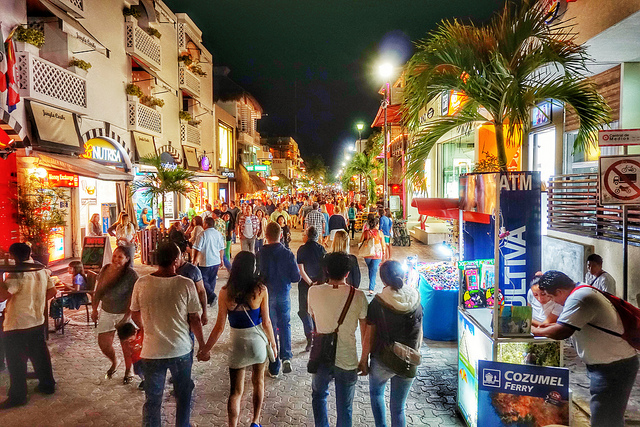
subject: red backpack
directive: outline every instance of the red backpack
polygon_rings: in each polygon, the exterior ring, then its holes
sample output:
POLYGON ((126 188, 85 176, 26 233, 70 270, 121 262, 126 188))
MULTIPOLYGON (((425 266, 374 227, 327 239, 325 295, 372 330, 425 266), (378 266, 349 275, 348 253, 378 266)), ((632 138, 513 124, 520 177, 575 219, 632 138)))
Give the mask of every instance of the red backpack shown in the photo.
POLYGON ((628 302, 616 296, 589 285, 582 285, 575 287, 574 291, 583 288, 592 288, 597 290, 609 300, 616 310, 622 322, 624 332, 620 334, 598 326, 591 323, 587 323, 593 327, 609 334, 620 337, 629 343, 633 347, 638 350, 640 350, 640 309, 628 302))

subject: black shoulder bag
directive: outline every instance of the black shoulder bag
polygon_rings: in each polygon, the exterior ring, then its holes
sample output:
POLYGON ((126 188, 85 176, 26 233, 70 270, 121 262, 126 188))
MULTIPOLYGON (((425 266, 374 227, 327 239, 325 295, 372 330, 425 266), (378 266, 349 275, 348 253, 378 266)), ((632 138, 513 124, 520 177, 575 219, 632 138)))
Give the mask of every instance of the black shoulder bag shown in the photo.
POLYGON ((355 288, 351 287, 347 300, 339 318, 337 326, 333 333, 325 334, 320 334, 314 331, 313 336, 313 340, 309 360, 307 367, 307 371, 312 374, 316 374, 320 365, 326 365, 333 366, 335 361, 338 333, 340 325, 342 324, 352 302, 355 292, 355 288))
MULTIPOLYGON (((421 363, 421 354, 419 350, 398 342, 391 340, 385 314, 386 309, 380 298, 376 297, 380 303, 380 307, 382 314, 382 318, 384 325, 382 328, 385 332, 386 341, 381 350, 380 357, 382 362, 391 370, 398 375, 407 378, 412 378, 416 376, 417 372, 417 368, 421 363)), ((418 340, 418 348, 420 341, 418 340)))

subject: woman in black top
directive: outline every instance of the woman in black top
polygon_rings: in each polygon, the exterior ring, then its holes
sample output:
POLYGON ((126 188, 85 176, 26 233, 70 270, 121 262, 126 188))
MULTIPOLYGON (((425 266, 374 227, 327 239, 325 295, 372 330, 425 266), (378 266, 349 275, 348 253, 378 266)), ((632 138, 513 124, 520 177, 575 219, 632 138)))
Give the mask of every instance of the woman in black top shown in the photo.
POLYGON ((286 221, 283 215, 279 215, 277 219, 277 222, 280 226, 282 230, 282 233, 280 241, 287 249, 290 249, 289 244, 290 243, 292 238, 291 236, 291 232, 289 227, 286 223, 286 221))
POLYGON ((405 415, 406 400, 416 373, 417 365, 404 375, 399 375, 382 361, 382 355, 385 347, 396 342, 418 350, 421 342, 422 310, 419 293, 414 287, 403 286, 404 271, 398 261, 385 261, 380 268, 380 276, 384 285, 383 291, 375 297, 368 307, 367 320, 368 327, 363 346, 359 369, 369 373, 370 397, 376 427, 386 426, 385 404, 384 397, 386 383, 391 379, 390 408, 392 426, 406 426, 405 415), (370 365, 368 359, 371 354, 370 365))

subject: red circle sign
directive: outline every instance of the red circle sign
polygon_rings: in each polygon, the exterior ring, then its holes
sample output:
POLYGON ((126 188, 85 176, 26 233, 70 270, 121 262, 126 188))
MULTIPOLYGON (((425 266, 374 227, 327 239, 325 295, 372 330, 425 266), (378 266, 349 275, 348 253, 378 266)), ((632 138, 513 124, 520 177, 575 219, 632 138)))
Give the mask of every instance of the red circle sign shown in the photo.
POLYGON ((605 188, 613 198, 621 200, 632 200, 640 198, 640 188, 638 184, 640 176, 640 162, 633 160, 628 159, 618 161, 610 165, 604 173, 603 182, 605 188))

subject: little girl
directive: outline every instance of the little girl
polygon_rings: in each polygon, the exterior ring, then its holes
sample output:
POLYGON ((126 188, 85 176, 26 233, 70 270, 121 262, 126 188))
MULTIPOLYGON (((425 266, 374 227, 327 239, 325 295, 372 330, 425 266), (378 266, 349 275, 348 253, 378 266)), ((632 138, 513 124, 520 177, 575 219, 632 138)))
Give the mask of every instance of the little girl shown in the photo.
MULTIPOLYGON (((62 311, 64 307, 76 310, 82 305, 88 303, 88 296, 84 293, 71 293, 55 299, 51 304, 51 317, 55 319, 56 330, 61 328, 62 311)), ((66 272, 72 276, 72 285, 64 284, 63 292, 70 292, 87 290, 87 279, 82 262, 78 261, 71 261, 66 272)))

